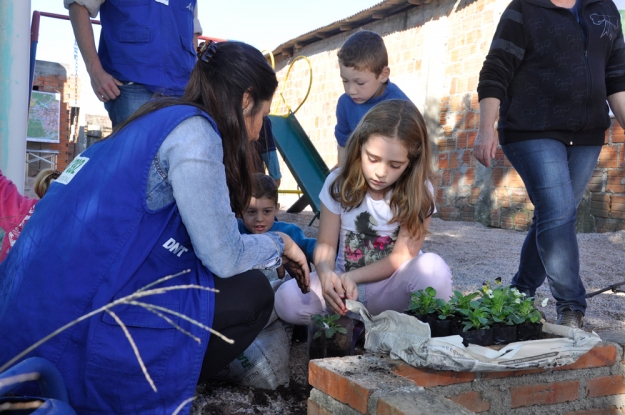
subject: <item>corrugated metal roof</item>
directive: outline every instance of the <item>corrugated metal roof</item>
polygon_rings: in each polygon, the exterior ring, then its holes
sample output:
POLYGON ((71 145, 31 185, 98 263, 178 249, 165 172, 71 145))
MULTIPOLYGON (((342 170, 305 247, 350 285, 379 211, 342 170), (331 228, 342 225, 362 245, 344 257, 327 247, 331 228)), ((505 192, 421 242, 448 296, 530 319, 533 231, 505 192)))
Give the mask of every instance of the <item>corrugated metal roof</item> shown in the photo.
POLYGON ((377 4, 346 18, 301 35, 282 44, 273 51, 274 56, 280 60, 289 57, 303 47, 310 44, 335 35, 344 31, 350 30, 404 11, 422 4, 428 4, 432 0, 384 0, 377 4))

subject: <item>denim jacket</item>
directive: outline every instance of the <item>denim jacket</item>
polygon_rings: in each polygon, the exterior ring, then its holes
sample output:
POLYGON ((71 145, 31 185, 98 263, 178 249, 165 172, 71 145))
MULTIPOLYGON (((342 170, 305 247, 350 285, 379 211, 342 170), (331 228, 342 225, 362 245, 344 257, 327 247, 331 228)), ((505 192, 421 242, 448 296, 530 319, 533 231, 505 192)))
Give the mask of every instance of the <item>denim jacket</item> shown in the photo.
POLYGON ((274 269, 281 265, 281 258, 284 248, 283 240, 276 234, 271 232, 260 235, 240 235, 235 215, 231 210, 226 180, 221 139, 206 119, 196 116, 183 121, 170 133, 161 146, 150 168, 146 193, 147 206, 155 211, 175 200, 192 242, 197 258, 218 277, 227 278, 250 269, 274 269))

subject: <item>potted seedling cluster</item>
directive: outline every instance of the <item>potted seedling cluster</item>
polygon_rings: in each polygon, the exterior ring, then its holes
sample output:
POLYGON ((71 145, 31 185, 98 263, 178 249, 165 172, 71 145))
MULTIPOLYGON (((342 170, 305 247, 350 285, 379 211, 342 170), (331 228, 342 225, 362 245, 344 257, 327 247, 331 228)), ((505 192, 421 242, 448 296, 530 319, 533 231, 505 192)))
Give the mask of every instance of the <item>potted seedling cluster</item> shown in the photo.
POLYGON ((465 344, 471 343, 486 346, 494 344, 507 344, 517 341, 534 340, 540 338, 542 327, 540 312, 535 308, 533 298, 528 298, 516 289, 502 285, 500 279, 497 279, 494 287, 485 282, 481 290, 464 295, 457 290, 448 301, 436 298, 436 291, 431 287, 413 293, 408 308, 407 313, 430 325, 432 337, 439 337, 457 334, 463 337, 465 344))
POLYGON ((309 359, 319 359, 329 357, 341 357, 351 355, 353 327, 353 320, 346 316, 341 316, 338 314, 329 315, 314 314, 311 319, 312 320, 308 327, 308 353, 309 359))

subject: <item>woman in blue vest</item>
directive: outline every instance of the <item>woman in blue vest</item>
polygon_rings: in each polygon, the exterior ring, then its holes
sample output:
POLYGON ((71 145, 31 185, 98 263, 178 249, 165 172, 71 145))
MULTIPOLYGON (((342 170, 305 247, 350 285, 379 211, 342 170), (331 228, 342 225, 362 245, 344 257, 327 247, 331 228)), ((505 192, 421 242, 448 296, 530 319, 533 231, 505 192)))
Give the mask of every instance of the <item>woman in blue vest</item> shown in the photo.
POLYGON ((194 284, 218 289, 218 293, 195 289, 179 289, 137 300, 148 305, 123 305, 74 325, 28 354, 49 359, 61 372, 67 385, 71 404, 79 414, 172 414, 181 402, 194 395, 197 382, 210 377, 249 346, 268 320, 273 306, 273 291, 259 268, 275 268, 289 261, 303 291, 308 291, 308 271, 305 256, 286 234, 240 235, 234 213, 242 213, 251 194, 248 146, 257 137, 277 85, 276 75, 259 51, 244 43, 228 42, 203 47, 182 100, 169 99, 150 101, 107 139, 94 145, 75 159, 48 191, 0 269, 0 367, 35 342, 69 322, 129 294, 165 276, 190 271, 151 288, 194 284), (119 321, 129 330, 158 392, 148 384, 119 321), (179 315, 189 316, 234 340, 232 345, 189 323, 179 315), (183 331, 199 338, 199 343, 183 331), (165 308, 179 314, 165 313, 165 308))

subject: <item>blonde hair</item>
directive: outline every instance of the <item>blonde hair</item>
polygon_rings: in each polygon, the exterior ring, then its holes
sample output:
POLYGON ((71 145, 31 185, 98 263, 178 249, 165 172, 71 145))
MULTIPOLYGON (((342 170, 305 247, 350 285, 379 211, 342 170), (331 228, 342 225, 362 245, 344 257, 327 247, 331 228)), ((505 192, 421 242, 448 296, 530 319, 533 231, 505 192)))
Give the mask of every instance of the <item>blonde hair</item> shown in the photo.
POLYGON ((398 223, 409 231, 410 236, 419 238, 428 233, 423 222, 434 213, 434 203, 433 196, 428 187, 433 175, 431 164, 430 146, 427 131, 423 117, 411 101, 394 99, 381 102, 366 113, 350 137, 347 145, 346 154, 339 174, 330 187, 331 196, 348 211, 360 206, 369 188, 362 170, 362 147, 372 135, 377 134, 394 141, 399 141, 407 150, 409 163, 402 175, 391 187, 390 207, 393 214, 390 223, 398 223))
POLYGON ((45 169, 40 171, 36 177, 33 187, 33 189, 37 195, 40 199, 44 196, 48 189, 52 181, 57 179, 61 175, 60 171, 53 169, 45 169))

